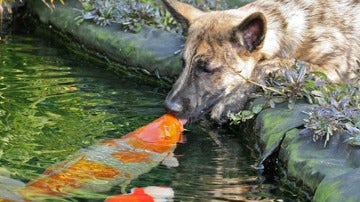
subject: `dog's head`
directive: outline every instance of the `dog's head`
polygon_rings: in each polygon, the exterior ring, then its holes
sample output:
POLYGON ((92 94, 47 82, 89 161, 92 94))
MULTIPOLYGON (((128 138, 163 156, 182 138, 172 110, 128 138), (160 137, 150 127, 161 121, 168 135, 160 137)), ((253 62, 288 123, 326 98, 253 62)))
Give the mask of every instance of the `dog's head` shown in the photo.
POLYGON ((260 12, 241 12, 238 10, 234 10, 203 12, 187 4, 172 0, 163 0, 167 8, 172 14, 176 20, 182 24, 188 35, 182 57, 184 69, 166 99, 166 106, 169 111, 179 117, 192 120, 196 120, 204 114, 211 111, 211 118, 219 121, 224 119, 228 111, 236 111, 244 107, 247 98, 246 94, 250 87, 245 78, 251 78, 256 64, 263 56, 260 50, 265 36, 266 28, 266 24, 265 17, 260 12))

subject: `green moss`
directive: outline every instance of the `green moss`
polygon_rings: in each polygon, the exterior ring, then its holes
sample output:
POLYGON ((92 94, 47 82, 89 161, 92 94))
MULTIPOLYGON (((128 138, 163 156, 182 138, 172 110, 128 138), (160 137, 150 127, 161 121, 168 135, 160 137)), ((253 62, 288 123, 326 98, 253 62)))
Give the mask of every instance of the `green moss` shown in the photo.
POLYGON ((297 127, 302 125, 304 123, 303 119, 304 115, 303 111, 307 111, 309 109, 309 105, 299 103, 293 110, 288 110, 285 104, 280 105, 276 108, 272 109, 267 109, 260 113, 257 119, 256 126, 258 129, 258 133, 262 142, 264 143, 264 149, 265 157, 270 153, 272 153, 279 145, 285 134, 290 130, 297 127))
POLYGON ((325 174, 317 172, 317 159, 310 159, 312 158, 307 159, 306 156, 310 154, 301 149, 302 142, 296 141, 299 136, 299 130, 295 128, 287 132, 285 137, 282 143, 281 148, 280 154, 282 161, 286 161, 285 162, 287 169, 288 176, 296 178, 299 181, 303 182, 306 187, 310 188, 310 190, 314 191, 323 178, 325 174), (306 153, 306 155, 303 154, 306 153))
POLYGON ((341 202, 348 201, 353 201, 355 202, 359 200, 345 200, 342 195, 340 191, 339 186, 341 182, 337 181, 328 181, 326 182, 321 184, 318 188, 316 193, 314 197, 314 201, 325 202, 325 201, 328 202, 332 201, 336 202, 343 201, 341 202))

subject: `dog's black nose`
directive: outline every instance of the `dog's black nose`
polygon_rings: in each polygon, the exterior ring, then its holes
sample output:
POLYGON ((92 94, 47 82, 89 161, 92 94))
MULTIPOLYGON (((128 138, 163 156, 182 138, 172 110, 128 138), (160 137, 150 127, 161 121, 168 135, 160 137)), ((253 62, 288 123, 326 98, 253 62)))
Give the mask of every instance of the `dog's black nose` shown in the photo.
POLYGON ((184 110, 183 109, 182 105, 176 102, 170 100, 166 100, 165 103, 167 112, 175 115, 180 113, 184 110))

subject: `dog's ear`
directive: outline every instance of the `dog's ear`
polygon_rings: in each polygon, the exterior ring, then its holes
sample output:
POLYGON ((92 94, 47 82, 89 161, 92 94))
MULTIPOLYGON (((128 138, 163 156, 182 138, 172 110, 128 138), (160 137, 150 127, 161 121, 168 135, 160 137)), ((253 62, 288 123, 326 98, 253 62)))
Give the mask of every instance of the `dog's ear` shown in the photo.
POLYGON ((266 31, 266 21, 265 17, 262 13, 258 12, 256 12, 247 17, 246 19, 241 22, 239 26, 235 27, 233 31, 233 42, 244 47, 249 51, 251 52, 259 47, 263 41, 265 37, 266 31))
POLYGON ((188 4, 179 2, 175 0, 162 0, 168 10, 172 15, 182 26, 186 31, 188 28, 194 20, 204 13, 202 11, 188 4))

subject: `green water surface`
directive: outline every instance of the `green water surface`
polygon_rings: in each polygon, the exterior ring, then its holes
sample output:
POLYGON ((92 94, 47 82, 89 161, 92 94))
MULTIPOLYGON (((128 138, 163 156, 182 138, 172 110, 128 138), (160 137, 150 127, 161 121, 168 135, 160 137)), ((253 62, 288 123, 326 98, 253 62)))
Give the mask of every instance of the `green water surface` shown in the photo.
MULTIPOLYGON (((127 75, 117 75, 105 69, 107 64, 95 62, 86 57, 75 54, 53 40, 40 36, 14 35, 0 42, 0 174, 26 182, 41 174, 45 169, 66 158, 78 150, 94 144, 102 139, 118 137, 147 123, 165 113, 163 106, 166 90, 147 84, 127 75)), ((230 132, 224 129, 212 127, 206 120, 199 123, 188 126, 190 131, 186 132, 187 142, 178 146, 175 153, 180 163, 179 167, 169 169, 161 165, 131 182, 127 188, 153 186, 171 186, 175 192, 175 201, 229 201, 260 200, 265 201, 278 199, 281 201, 284 197, 278 185, 273 183, 266 183, 255 167, 258 158, 251 156, 254 150, 246 145, 241 137, 247 135, 243 131, 230 132)), ((83 198, 71 198, 65 199, 72 201, 102 201, 101 197, 96 199, 90 195, 83 198)), ((109 192, 103 194, 105 196, 121 193, 121 187, 115 187, 109 192)))

